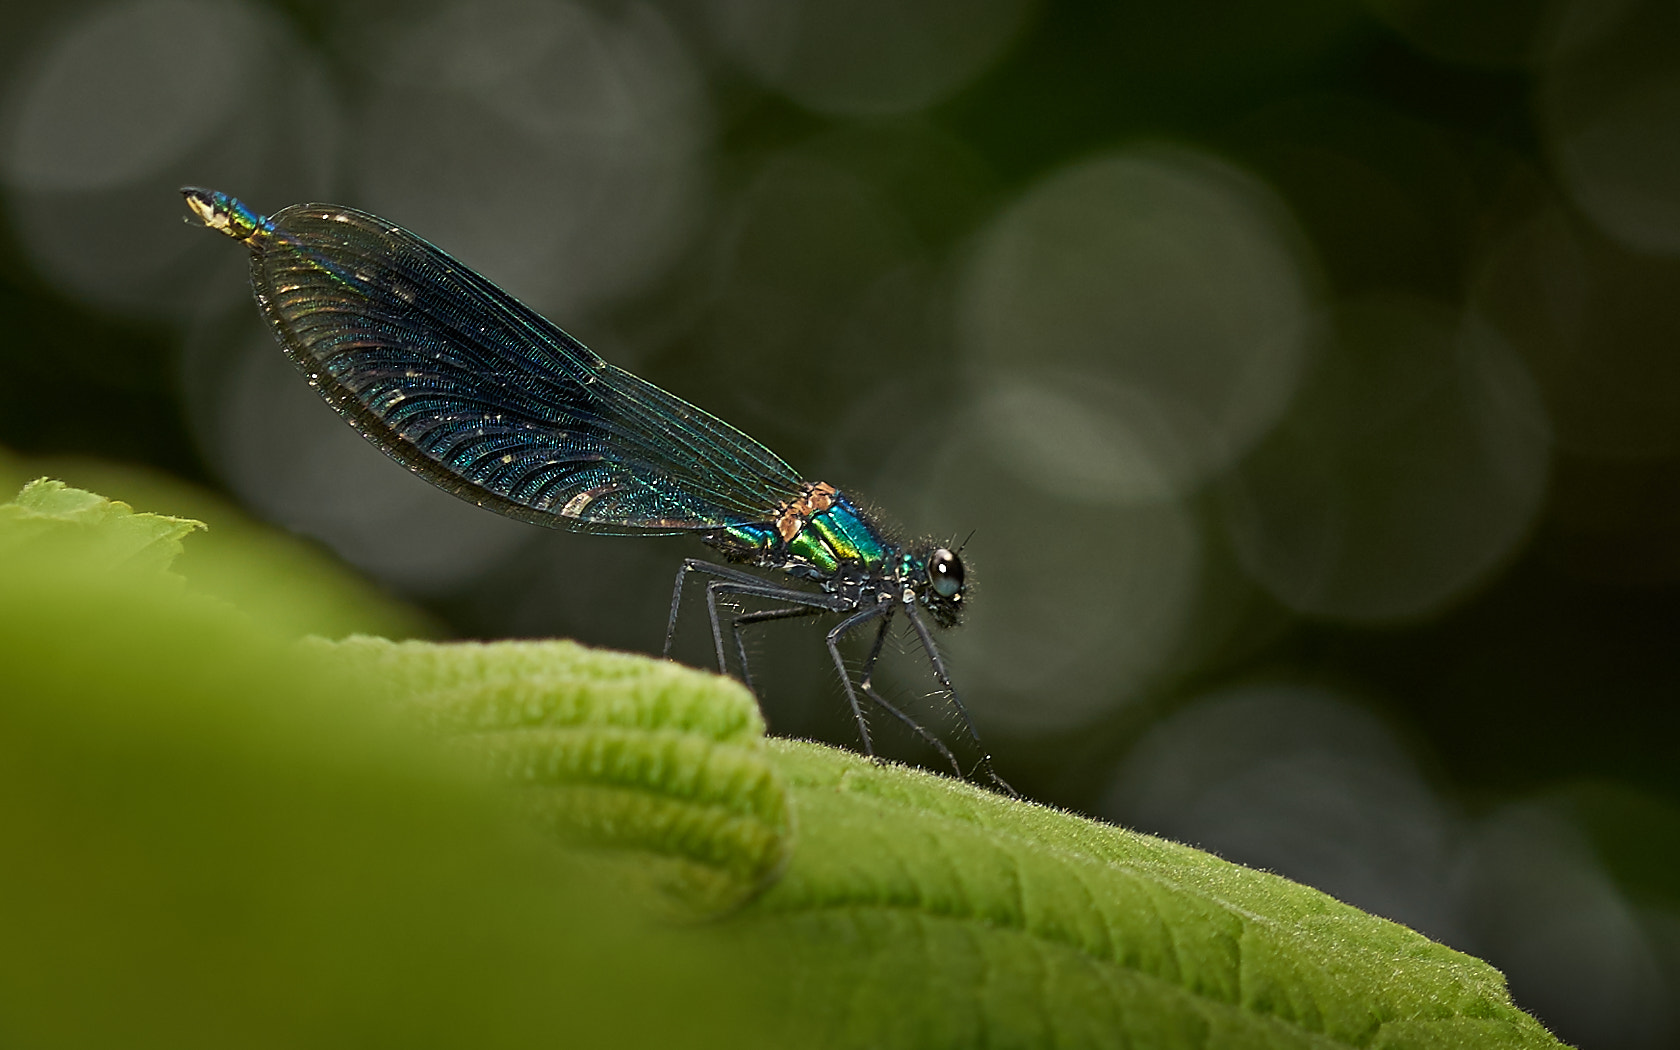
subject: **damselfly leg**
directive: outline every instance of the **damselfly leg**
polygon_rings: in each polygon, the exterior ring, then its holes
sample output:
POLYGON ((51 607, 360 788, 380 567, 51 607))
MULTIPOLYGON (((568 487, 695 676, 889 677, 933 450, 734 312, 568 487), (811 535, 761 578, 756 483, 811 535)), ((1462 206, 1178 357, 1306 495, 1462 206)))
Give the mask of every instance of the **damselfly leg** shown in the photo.
POLYGON ((940 754, 950 765, 959 778, 963 777, 963 770, 956 757, 940 739, 907 714, 880 695, 873 686, 872 675, 892 622, 892 612, 890 608, 876 633, 875 639, 860 671, 859 687, 866 697, 903 723, 940 754))
POLYGON ((760 623, 817 615, 828 610, 809 607, 785 607, 785 608, 757 611, 734 617, 731 621, 731 633, 735 644, 742 680, 754 695, 758 695, 751 673, 742 628, 760 623))
POLYGON ((990 755, 985 751, 971 717, 952 683, 930 632, 912 604, 907 604, 905 608, 911 623, 928 657, 936 678, 958 713, 968 735, 981 756, 976 771, 984 775, 990 783, 1012 797, 1019 798, 1019 793, 996 773, 992 766, 990 755))
POLYGON ((840 677, 847 700, 859 730, 863 754, 873 758, 875 753, 868 726, 849 673, 839 649, 839 639, 854 629, 875 619, 890 614, 892 607, 890 603, 883 603, 863 609, 849 616, 829 631, 826 637, 826 643, 835 667, 840 677))

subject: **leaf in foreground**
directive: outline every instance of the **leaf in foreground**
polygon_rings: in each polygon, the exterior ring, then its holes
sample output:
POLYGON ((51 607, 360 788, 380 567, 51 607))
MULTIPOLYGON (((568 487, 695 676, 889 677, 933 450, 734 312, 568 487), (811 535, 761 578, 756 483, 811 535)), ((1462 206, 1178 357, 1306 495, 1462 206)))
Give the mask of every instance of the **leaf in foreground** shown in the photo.
POLYGON ((196 598, 162 570, 192 524, 147 515, 51 484, 0 513, 0 853, 0 1010, 8 1040, 31 1046, 673 1046, 1307 1048, 1553 1047, 1559 1044, 1511 1002, 1493 968, 1305 887, 1177 845, 815 744, 767 739, 754 699, 735 682, 670 664, 561 642, 439 645, 371 639, 282 645, 258 596, 232 617, 223 603, 196 598))

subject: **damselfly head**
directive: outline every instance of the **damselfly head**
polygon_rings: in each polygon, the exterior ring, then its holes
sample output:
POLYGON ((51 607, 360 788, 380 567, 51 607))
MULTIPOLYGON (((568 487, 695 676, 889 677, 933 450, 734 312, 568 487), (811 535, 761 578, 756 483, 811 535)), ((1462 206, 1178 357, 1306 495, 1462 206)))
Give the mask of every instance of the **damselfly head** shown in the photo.
POLYGON ((963 564, 958 554, 942 547, 930 551, 921 561, 926 583, 917 588, 920 599, 941 627, 955 626, 960 621, 966 584, 963 564))

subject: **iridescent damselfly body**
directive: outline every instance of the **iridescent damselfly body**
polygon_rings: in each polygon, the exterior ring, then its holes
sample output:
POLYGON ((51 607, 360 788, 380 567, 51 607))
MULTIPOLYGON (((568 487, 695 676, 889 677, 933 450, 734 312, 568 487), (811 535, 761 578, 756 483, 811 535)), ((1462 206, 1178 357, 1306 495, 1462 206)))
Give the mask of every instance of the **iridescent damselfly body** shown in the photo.
POLYGON ((960 554, 941 545, 899 543, 844 492, 825 482, 808 482, 770 450, 721 420, 605 360, 483 277, 398 225, 346 206, 298 204, 266 217, 221 192, 188 187, 182 191, 196 219, 248 247, 255 300, 286 355, 327 402, 379 449, 435 485, 481 507, 544 526, 611 535, 693 534, 725 560, 685 559, 677 574, 663 648, 669 656, 687 579, 702 576, 719 672, 728 674, 725 623, 744 683, 752 687, 742 629, 763 622, 826 614, 840 617, 825 638, 867 755, 874 753, 865 700, 902 723, 941 756, 959 777, 968 775, 949 746, 876 689, 873 674, 895 617, 905 617, 978 757, 973 779, 1013 795, 994 770, 951 680, 928 623, 949 628, 960 621, 967 587, 960 554), (855 681, 841 656, 840 641, 869 626, 875 635, 855 681), (730 607, 744 598, 770 603, 751 612, 730 607))

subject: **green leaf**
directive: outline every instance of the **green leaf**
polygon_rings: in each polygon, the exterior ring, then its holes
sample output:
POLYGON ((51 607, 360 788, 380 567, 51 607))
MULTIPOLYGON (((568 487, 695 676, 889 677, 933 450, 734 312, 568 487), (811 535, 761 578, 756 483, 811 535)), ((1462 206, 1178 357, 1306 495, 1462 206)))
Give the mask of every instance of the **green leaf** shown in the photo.
POLYGON ((661 890, 714 918, 716 935, 779 961, 777 989, 802 1045, 846 1047, 1090 1046, 1205 1047, 1547 1047, 1559 1045, 1534 1019, 1511 1005, 1502 976, 1489 965, 1280 877, 1244 868, 1203 852, 913 770, 873 763, 853 754, 804 742, 761 740, 752 700, 734 683, 660 662, 555 643, 447 646, 360 640, 339 647, 340 654, 371 669, 432 728, 460 742, 525 786, 551 829, 662 877, 661 890))
POLYGON ((172 568, 187 578, 191 589, 260 615, 261 621, 278 633, 294 637, 315 633, 338 636, 359 632, 422 638, 438 630, 425 616, 344 569, 343 563, 316 544, 265 525, 216 495, 179 479, 141 467, 76 457, 13 459, 0 450, 0 484, 22 485, 27 478, 47 475, 91 492, 114 493, 134 507, 165 508, 182 517, 204 521, 209 528, 195 533, 172 568))
POLYGON ((1510 1002, 1501 975, 1485 964, 1308 888, 1175 844, 816 744, 767 739, 754 700, 738 683, 669 663, 557 642, 441 645, 373 639, 280 643, 272 590, 250 591, 238 617, 160 572, 193 525, 143 514, 52 483, 38 483, 0 515, 0 1003, 6 1039, 30 1046, 628 1046, 1322 1048, 1555 1047, 1556 1041, 1510 1002))
POLYGON ((540 1046, 752 1046, 765 1016, 756 961, 743 951, 651 922, 640 905, 583 858, 555 850, 507 805, 507 790, 448 753, 319 655, 278 639, 259 605, 231 617, 224 603, 198 597, 161 572, 86 571, 116 550, 140 550, 179 529, 151 523, 138 544, 132 515, 49 485, 0 524, 0 681, 0 1043, 39 1048, 525 1047, 540 1046), (16 539, 45 522, 76 525, 41 544, 16 539))
POLYGON ((1285 879, 1235 865, 1200 851, 1051 809, 1004 799, 966 785, 801 742, 770 743, 791 792, 800 838, 785 876, 735 919, 791 946, 800 964, 793 1007, 840 1046, 975 1046, 1325 1047, 1556 1046, 1540 1024, 1511 1004, 1502 977, 1493 967, 1285 879))
POLYGON ((618 864, 621 876, 656 889, 678 915, 702 916, 734 908, 764 886, 785 863, 792 840, 789 800, 763 743, 764 723, 754 700, 738 683, 671 663, 591 649, 569 642, 440 645, 356 637, 343 643, 314 643, 362 672, 369 688, 405 702, 424 725, 462 745, 482 763, 519 784, 521 805, 564 843, 592 849, 618 864))
POLYGON ((33 549, 37 556, 49 548, 73 549, 79 568, 98 570, 121 569, 143 571, 164 571, 182 551, 182 539, 194 531, 207 528, 202 522, 134 511, 128 504, 111 500, 43 477, 25 485, 12 502, 0 505, 0 553, 17 556, 33 549))

